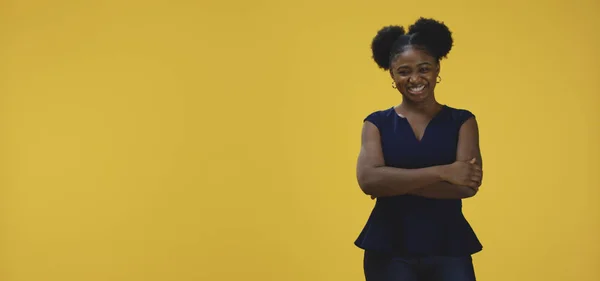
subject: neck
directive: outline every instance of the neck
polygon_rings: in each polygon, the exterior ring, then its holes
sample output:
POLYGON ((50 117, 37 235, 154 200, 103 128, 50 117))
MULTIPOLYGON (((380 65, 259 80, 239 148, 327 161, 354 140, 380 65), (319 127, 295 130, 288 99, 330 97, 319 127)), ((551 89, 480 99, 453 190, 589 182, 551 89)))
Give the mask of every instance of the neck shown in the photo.
POLYGON ((416 103, 406 99, 403 99, 403 100, 399 106, 401 108, 405 110, 406 111, 412 112, 416 112, 428 115, 433 115, 437 113, 440 109, 443 106, 434 99, 432 99, 425 101, 416 103))

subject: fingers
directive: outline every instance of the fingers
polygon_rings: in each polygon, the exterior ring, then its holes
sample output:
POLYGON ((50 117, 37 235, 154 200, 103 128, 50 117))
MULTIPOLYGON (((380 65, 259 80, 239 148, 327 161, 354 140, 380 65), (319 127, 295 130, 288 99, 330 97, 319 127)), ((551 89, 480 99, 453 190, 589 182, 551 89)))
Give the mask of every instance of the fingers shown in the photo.
POLYGON ((474 191, 478 191, 479 189, 479 185, 478 183, 474 183, 470 186, 468 187, 474 190, 474 191))
POLYGON ((483 172, 481 168, 479 167, 472 167, 472 169, 468 178, 469 182, 468 186, 473 188, 477 188, 481 185, 483 174, 483 172))
POLYGON ((475 169, 481 170, 481 167, 478 163, 477 165, 477 160, 478 159, 474 158, 470 161, 469 160, 469 164, 471 164, 474 168, 475 166, 475 169))
POLYGON ((476 164, 472 163, 470 163, 470 168, 473 170, 482 172, 482 167, 476 164))
POLYGON ((472 189, 477 189, 479 185, 477 181, 470 180, 464 185, 472 189))
POLYGON ((478 189, 481 185, 481 181, 478 181, 475 180, 471 181, 471 182, 469 186, 472 188, 476 188, 478 189))
POLYGON ((471 188, 478 188, 481 184, 483 173, 482 167, 477 164, 477 158, 473 158, 467 162, 464 162, 454 167, 458 168, 457 173, 460 174, 455 182, 457 184, 470 187, 471 188))
POLYGON ((481 177, 472 175, 470 176, 468 176, 461 181, 458 185, 469 186, 467 187, 474 188, 479 187, 481 184, 481 177))
POLYGON ((481 168, 477 167, 471 167, 471 171, 468 173, 472 176, 475 176, 482 177, 483 172, 481 168))

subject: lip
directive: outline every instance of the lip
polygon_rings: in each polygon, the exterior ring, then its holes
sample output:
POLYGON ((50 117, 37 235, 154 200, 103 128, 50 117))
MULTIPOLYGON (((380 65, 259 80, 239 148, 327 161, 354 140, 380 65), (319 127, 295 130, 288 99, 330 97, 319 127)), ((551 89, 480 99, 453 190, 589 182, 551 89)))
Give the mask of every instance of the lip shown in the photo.
POLYGON ((421 84, 422 88, 417 91, 411 90, 414 89, 414 86, 407 86, 406 88, 408 93, 409 93, 413 95, 423 95, 426 91, 428 87, 426 84, 421 84))

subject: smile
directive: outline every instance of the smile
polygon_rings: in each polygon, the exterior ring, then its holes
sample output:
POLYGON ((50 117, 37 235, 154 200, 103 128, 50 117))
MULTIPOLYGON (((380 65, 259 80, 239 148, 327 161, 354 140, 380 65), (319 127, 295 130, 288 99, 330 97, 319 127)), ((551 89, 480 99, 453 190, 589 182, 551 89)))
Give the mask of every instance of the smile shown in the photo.
POLYGON ((423 84, 419 85, 416 85, 408 87, 407 86, 408 91, 412 94, 419 95, 419 94, 423 94, 425 91, 426 86, 423 84))

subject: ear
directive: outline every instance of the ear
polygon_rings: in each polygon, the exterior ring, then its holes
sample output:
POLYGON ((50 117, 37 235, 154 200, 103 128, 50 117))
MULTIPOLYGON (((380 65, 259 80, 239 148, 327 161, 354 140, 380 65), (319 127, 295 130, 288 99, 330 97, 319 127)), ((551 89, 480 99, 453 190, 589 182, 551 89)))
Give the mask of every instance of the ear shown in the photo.
POLYGON ((441 65, 439 61, 438 62, 436 68, 436 72, 438 73, 436 73, 438 76, 441 70, 441 65))

